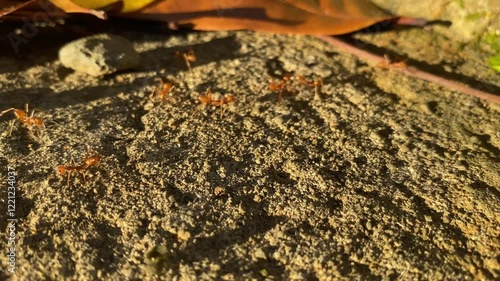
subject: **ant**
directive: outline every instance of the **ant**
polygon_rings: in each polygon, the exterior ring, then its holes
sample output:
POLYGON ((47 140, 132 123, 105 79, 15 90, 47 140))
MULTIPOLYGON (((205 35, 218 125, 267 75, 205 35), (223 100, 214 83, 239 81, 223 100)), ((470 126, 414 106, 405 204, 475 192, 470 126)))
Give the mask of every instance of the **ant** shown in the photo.
POLYGON ((273 91, 274 92, 278 91, 278 98, 277 102, 280 102, 282 98, 284 93, 289 92, 290 82, 293 78, 293 74, 285 74, 279 82, 277 82, 271 81, 268 86, 269 90, 273 91))
POLYGON ((90 167, 95 166, 99 163, 100 159, 100 157, 97 153, 93 152, 92 154, 89 150, 84 158, 83 163, 80 165, 76 165, 74 158, 72 157, 70 162, 66 165, 61 165, 57 167, 57 174, 59 175, 63 175, 68 172, 67 183, 68 188, 69 186, 70 178, 72 173, 78 172, 82 174, 83 180, 85 184, 86 182, 85 173, 90 167))
POLYGON ((154 97, 157 97, 161 99, 163 103, 166 99, 168 94, 172 92, 175 88, 175 87, 172 82, 167 82, 165 83, 162 78, 158 78, 154 80, 160 82, 160 88, 154 93, 154 97))
POLYGON ((224 109, 224 107, 223 106, 230 103, 235 101, 235 97, 232 95, 228 95, 218 100, 213 99, 211 92, 209 87, 204 95, 200 96, 199 99, 203 104, 208 105, 219 106, 220 108, 220 116, 222 120, 224 109))
POLYGON ((387 54, 385 54, 384 57, 384 59, 377 64, 377 66, 383 69, 396 68, 400 68, 404 69, 408 67, 407 66, 406 61, 393 62, 387 54))
POLYGON ((16 119, 12 120, 10 124, 9 133, 8 135, 11 136, 13 126, 16 120, 25 126, 33 137, 37 138, 41 137, 36 135, 40 133, 40 129, 45 129, 45 126, 41 118, 34 116, 35 111, 42 111, 38 109, 33 109, 31 115, 29 115, 29 109, 28 104, 25 104, 25 110, 13 108, 8 109, 0 112, 0 116, 8 112, 13 111, 14 115, 16 119), (38 130, 39 131, 35 131, 35 129, 38 130))
POLYGON ((323 84, 321 77, 313 81, 308 80, 303 76, 295 76, 292 74, 285 74, 279 82, 271 81, 268 86, 269 90, 274 92, 278 91, 278 102, 280 102, 283 97, 284 93, 288 93, 292 94, 291 87, 293 86, 297 86, 297 82, 303 85, 309 86, 310 87, 314 87, 316 95, 318 95, 323 84))
POLYGON ((175 57, 184 59, 186 65, 190 72, 192 73, 192 70, 190 62, 192 62, 196 61, 196 56, 194 52, 195 51, 191 49, 186 52, 182 52, 182 53, 178 51, 175 53, 175 57))

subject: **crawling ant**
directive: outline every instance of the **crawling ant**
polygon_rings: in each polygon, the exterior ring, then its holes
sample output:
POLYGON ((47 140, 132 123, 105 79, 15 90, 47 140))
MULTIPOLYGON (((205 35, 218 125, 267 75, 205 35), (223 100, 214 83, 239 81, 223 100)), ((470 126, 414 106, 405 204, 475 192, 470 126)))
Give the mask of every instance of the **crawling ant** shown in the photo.
POLYGON ((293 74, 285 74, 282 78, 282 79, 277 82, 273 81, 269 82, 268 89, 274 92, 278 92, 278 98, 277 102, 280 102, 282 98, 284 93, 289 92, 290 82, 293 78, 293 74))
POLYGON ((174 89, 175 87, 172 82, 167 82, 165 83, 162 78, 158 78, 154 80, 160 82, 160 88, 154 93, 154 97, 160 98, 162 102, 166 102, 165 101, 169 93, 171 93, 174 89))
POLYGON ((232 95, 228 95, 218 100, 213 99, 211 92, 209 87, 204 95, 200 96, 199 99, 203 104, 208 105, 219 106, 220 108, 220 116, 222 120, 222 118, 224 110, 224 105, 228 104, 235 101, 235 97, 232 95))
POLYGON ((278 92, 278 102, 282 100, 284 93, 292 93, 291 89, 293 86, 298 87, 297 82, 300 84, 311 87, 315 87, 316 96, 320 91, 323 84, 321 77, 313 81, 307 80, 304 76, 298 75, 300 76, 295 76, 292 74, 285 74, 280 81, 277 82, 271 81, 268 86, 269 90, 274 92, 278 92))
POLYGON ((383 69, 396 68, 400 68, 404 69, 408 67, 407 66, 406 61, 393 62, 387 54, 385 54, 383 60, 377 64, 377 66, 383 69))
POLYGON ((30 135, 36 138, 40 138, 40 130, 45 129, 45 126, 41 118, 34 116, 35 111, 42 111, 38 109, 33 109, 30 116, 29 113, 29 109, 28 104, 25 104, 25 110, 13 108, 8 109, 0 112, 0 116, 8 112, 13 111, 14 115, 16 119, 12 120, 10 124, 9 133, 8 135, 11 136, 14 124, 16 120, 26 127, 30 133, 30 135))
POLYGON ((68 165, 61 165, 57 167, 57 174, 59 175, 63 175, 66 173, 68 174, 67 179, 67 186, 69 187, 70 178, 72 173, 78 172, 82 174, 83 180, 85 184, 86 182, 85 173, 90 167, 95 166, 99 163, 100 159, 100 157, 96 152, 92 153, 89 151, 84 158, 83 163, 80 165, 76 165, 76 163, 73 157, 71 159, 68 165))
POLYGON ((196 56, 194 52, 195 51, 191 49, 186 52, 182 52, 182 53, 178 51, 175 53, 175 57, 184 59, 186 65, 189 71, 192 73, 192 70, 190 62, 192 62, 196 61, 196 56))

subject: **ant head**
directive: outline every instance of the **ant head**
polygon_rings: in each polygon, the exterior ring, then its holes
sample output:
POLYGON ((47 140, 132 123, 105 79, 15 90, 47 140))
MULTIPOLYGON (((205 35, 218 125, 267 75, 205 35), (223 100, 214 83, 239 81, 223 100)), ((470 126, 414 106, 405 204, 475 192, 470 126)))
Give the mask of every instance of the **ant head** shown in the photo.
POLYGON ((270 82, 268 86, 269 90, 274 91, 278 90, 279 89, 279 85, 274 82, 270 82))
POLYGON ((162 84, 164 89, 167 91, 171 89, 173 87, 173 83, 171 82, 167 82, 162 84))
POLYGON ((224 98, 226 103, 229 103, 234 101, 235 99, 236 98, 232 95, 230 95, 224 98))
POLYGON ((33 124, 40 127, 43 127, 44 125, 43 120, 42 122, 41 118, 34 117, 32 118, 31 119, 33 124))
POLYGON ((61 175, 65 173, 67 171, 66 166, 62 165, 60 166, 59 166, 56 168, 57 174, 61 175))

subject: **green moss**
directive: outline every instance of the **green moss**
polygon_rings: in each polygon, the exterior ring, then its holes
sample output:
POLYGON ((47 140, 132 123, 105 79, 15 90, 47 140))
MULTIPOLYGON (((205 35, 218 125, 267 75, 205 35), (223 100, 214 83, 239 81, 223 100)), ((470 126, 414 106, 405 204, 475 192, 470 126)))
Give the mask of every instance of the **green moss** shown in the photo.
POLYGON ((488 16, 488 13, 486 12, 480 12, 476 13, 468 14, 465 18, 465 20, 470 21, 475 21, 488 16))
POLYGON ((458 6, 463 9, 465 8, 464 0, 455 0, 455 4, 456 2, 458 6))
POLYGON ((488 60, 488 64, 491 65, 489 66, 495 70, 495 71, 500 72, 500 55, 495 55, 497 56, 490 57, 488 60))
POLYGON ((491 57, 488 58, 488 65, 493 69, 498 72, 500 72, 500 36, 493 32, 489 32, 484 34, 481 41, 491 49, 491 50, 496 54, 491 57))
POLYGON ((500 36, 493 32, 488 32, 490 33, 485 33, 482 38, 482 41, 486 44, 495 52, 500 52, 500 36))

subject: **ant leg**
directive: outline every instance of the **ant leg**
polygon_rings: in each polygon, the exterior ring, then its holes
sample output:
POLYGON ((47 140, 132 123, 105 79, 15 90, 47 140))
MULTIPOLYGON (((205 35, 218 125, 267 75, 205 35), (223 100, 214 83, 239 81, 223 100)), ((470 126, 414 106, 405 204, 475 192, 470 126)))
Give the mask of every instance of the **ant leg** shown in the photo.
POLYGON ((84 184, 85 186, 87 183, 85 173, 85 171, 83 171, 81 172, 84 184))
POLYGON ((223 115, 225 112, 227 108, 226 106, 225 108, 225 104, 223 105, 221 105, 221 121, 223 117, 223 115))
POLYGON ((160 82, 160 85, 163 86, 165 84, 162 78, 160 77, 158 77, 153 80, 156 81, 160 82))
POLYGON ((112 178, 111 177, 108 171, 106 171, 108 170, 102 167, 101 168, 106 174, 108 178, 112 178))
POLYGON ((13 128, 15 121, 15 119, 10 122, 10 123, 8 136, 10 137, 12 133, 13 128))
POLYGON ((67 186, 69 189, 70 184, 69 186, 70 181, 71 171, 68 171, 67 182, 67 186))
POLYGON ((316 82, 318 81, 314 82, 315 97, 318 97, 319 95, 319 91, 320 87, 318 83, 316 82))
POLYGON ((154 81, 158 81, 160 84, 160 89, 156 89, 153 93, 153 98, 157 98, 157 97, 161 96, 161 92, 163 88, 164 82, 162 78, 158 77, 154 79, 154 81))
MULTIPOLYGON (((164 97, 162 97, 162 102, 165 103, 166 101, 167 95, 171 94, 169 95, 173 96, 173 94, 172 94, 175 88, 175 86, 171 86, 171 87, 168 91, 164 97)), ((176 101, 175 96, 173 100, 176 101)))
POLYGON ((200 104, 202 105, 197 106, 195 111, 191 115, 188 119, 189 120, 197 116, 198 113, 206 107, 204 104, 200 104))
POLYGON ((188 68, 191 74, 192 74, 192 70, 188 57, 186 53, 183 53, 183 57, 185 61, 186 65, 188 68))
POLYGON ((27 127, 29 136, 34 139, 39 139, 39 135, 38 137, 36 133, 31 126, 29 127, 27 127))
POLYGON ((6 113, 17 109, 15 108, 10 108, 6 110, 5 110, 1 112, 0 111, 0 116, 1 116, 6 113))
POLYGON ((277 104, 278 103, 280 103, 281 99, 282 101, 284 91, 285 90, 281 89, 278 94, 277 104))

